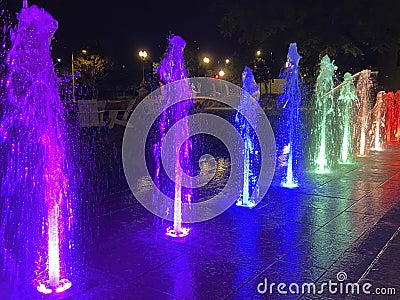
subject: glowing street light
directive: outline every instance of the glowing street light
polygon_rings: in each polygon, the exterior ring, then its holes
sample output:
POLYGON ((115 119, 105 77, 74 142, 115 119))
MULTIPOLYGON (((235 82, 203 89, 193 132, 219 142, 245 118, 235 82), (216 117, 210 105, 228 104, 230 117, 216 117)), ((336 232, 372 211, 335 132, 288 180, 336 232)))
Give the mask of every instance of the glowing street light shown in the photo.
POLYGON ((145 80, 144 67, 145 61, 148 56, 148 54, 146 50, 140 50, 138 54, 142 61, 142 85, 144 84, 145 80))
POLYGON ((257 56, 260 56, 261 54, 261 50, 258 50, 256 53, 257 56))
POLYGON ((204 56, 203 61, 205 64, 209 64, 210 62, 210 58, 206 57, 205 58, 204 56))
POLYGON ((139 53, 139 57, 143 60, 145 60, 146 59, 148 55, 147 51, 143 50, 140 50, 139 53))
POLYGON ((229 64, 230 62, 229 58, 228 60, 227 58, 225 61, 226 64, 229 64))
POLYGON ((218 74, 220 76, 218 77, 223 77, 225 74, 225 72, 221 69, 218 74))

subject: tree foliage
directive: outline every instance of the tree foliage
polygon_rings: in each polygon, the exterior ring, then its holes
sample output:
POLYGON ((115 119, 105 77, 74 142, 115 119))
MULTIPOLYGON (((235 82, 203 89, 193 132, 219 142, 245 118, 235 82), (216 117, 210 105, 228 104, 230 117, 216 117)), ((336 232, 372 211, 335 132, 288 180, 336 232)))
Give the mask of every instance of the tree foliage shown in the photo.
POLYGON ((75 72, 79 75, 78 79, 82 81, 88 87, 92 94, 92 98, 96 99, 98 95, 97 86, 100 81, 103 80, 110 70, 112 66, 111 60, 106 57, 103 57, 97 54, 90 54, 86 55, 80 55, 76 57, 74 62, 75 72))
POLYGON ((290 42, 297 42, 300 52, 310 65, 315 64, 323 55, 327 54, 333 58, 354 63, 364 56, 372 57, 399 47, 400 39, 400 23, 397 16, 400 9, 400 2, 389 0, 374 1, 364 0, 334 0, 262 1, 248 0, 250 1, 229 1, 225 2, 226 12, 221 21, 221 31, 225 36, 237 39, 240 44, 249 46, 253 52, 256 47, 262 47, 276 51, 285 52, 290 42))

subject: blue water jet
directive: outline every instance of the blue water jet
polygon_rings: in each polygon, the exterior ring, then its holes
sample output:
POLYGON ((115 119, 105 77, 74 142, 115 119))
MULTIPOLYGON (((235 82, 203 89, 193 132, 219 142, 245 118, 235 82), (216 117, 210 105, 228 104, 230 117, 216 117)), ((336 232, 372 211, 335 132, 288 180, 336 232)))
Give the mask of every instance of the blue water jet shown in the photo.
POLYGON ((298 53, 296 43, 291 43, 289 47, 287 58, 287 66, 282 73, 280 77, 285 79, 284 93, 279 97, 279 101, 282 107, 282 113, 279 124, 278 154, 281 159, 283 170, 281 176, 281 185, 284 187, 293 188, 298 187, 301 170, 302 150, 302 142, 304 138, 304 134, 302 130, 302 124, 300 107, 302 99, 301 82, 301 77, 298 70, 301 57, 298 53))
POLYGON ((243 103, 247 96, 249 94, 258 102, 260 98, 260 89, 255 81, 254 76, 250 68, 246 66, 242 74, 242 88, 244 91, 240 97, 239 101, 238 110, 235 117, 235 125, 243 139, 244 143, 243 154, 244 159, 243 179, 243 189, 240 198, 237 200, 236 205, 251 208, 255 206, 255 202, 251 198, 252 193, 258 191, 254 191, 257 180, 256 170, 257 154, 257 150, 255 142, 256 136, 249 123, 240 112, 250 108, 243 107, 243 103))

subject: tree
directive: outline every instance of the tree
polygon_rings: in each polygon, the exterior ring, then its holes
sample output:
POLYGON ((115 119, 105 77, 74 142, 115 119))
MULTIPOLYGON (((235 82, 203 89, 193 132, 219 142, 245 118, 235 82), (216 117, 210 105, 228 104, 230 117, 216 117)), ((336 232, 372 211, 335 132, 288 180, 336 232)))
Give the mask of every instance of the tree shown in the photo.
POLYGON ((245 46, 253 53, 256 48, 263 48, 272 51, 278 56, 278 63, 284 62, 289 42, 297 42, 302 58, 302 66, 315 67, 322 56, 326 54, 337 60, 339 65, 343 65, 347 69, 366 67, 379 64, 378 57, 382 57, 389 52, 400 47, 400 23, 395 12, 400 10, 400 2, 388 0, 375 1, 363 0, 350 1, 346 0, 333 0, 317 1, 313 0, 293 1, 258 1, 250 0, 243 3, 239 1, 226 3, 227 10, 221 21, 221 31, 225 36, 237 39, 240 44, 245 46))
POLYGON ((93 99, 97 99, 98 93, 97 86, 99 82, 105 78, 110 70, 112 66, 110 59, 101 56, 97 54, 82 54, 75 58, 74 65, 76 74, 79 74, 78 80, 81 80, 88 88, 90 92, 93 99))

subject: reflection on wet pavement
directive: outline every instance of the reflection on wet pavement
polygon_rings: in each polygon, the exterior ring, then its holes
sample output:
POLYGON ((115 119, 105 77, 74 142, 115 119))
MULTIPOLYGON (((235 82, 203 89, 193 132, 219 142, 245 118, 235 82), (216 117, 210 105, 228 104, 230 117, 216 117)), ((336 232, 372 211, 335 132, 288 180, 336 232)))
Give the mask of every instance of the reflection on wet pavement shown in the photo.
MULTIPOLYGON (((257 286, 267 278, 268 282, 299 283, 310 282, 321 283, 330 279, 335 280, 338 272, 345 271, 348 277, 347 282, 370 282, 376 286, 395 287, 400 294, 400 236, 397 232, 400 225, 400 148, 393 147, 384 152, 360 159, 358 166, 347 166, 333 173, 316 176, 306 173, 306 183, 300 189, 288 190, 273 184, 262 201, 252 210, 233 206, 220 216, 206 222, 193 224, 191 234, 180 241, 168 238, 161 234, 164 224, 139 204, 127 189, 109 196, 103 206, 100 218, 99 239, 89 252, 87 282, 67 298, 74 299, 278 299, 296 299, 302 295, 263 295, 257 292, 257 286)), ((216 166, 217 174, 202 195, 217 191, 226 181, 227 162, 223 160, 216 166)), ((345 295, 326 295, 323 299, 343 299, 345 295)), ((321 299, 321 295, 304 295, 303 299, 321 299)), ((148 178, 139 183, 145 193, 148 178)))
MULTIPOLYGON (((340 169, 336 172, 318 177, 308 173, 306 184, 300 189, 290 190, 272 185, 268 193, 255 209, 249 210, 234 206, 221 215, 209 221, 192 225, 191 235, 182 240, 171 240, 155 232, 160 225, 151 214, 141 207, 129 192, 121 193, 110 198, 105 204, 107 213, 101 216, 101 238, 93 252, 89 263, 92 273, 87 276, 97 283, 82 292, 82 299, 259 299, 267 297, 257 292, 257 285, 266 278, 271 282, 297 283, 310 282, 323 282, 329 279, 334 280, 339 271, 346 272, 350 281, 369 280, 374 283, 386 283, 400 289, 400 280, 398 275, 400 247, 399 236, 386 246, 400 224, 400 148, 390 148, 389 150, 360 160, 359 165, 340 169), (397 266, 390 272, 386 271, 389 265, 397 266), (385 248, 377 262, 374 261, 383 248, 385 248), (374 262, 376 267, 370 268, 374 262)), ((209 191, 215 191, 224 184, 223 168, 217 168, 217 173, 209 187, 209 191)), ((283 299, 299 298, 301 295, 287 295, 283 299)), ((304 299, 316 297, 305 294, 304 299)), ((274 295, 274 299, 279 299, 279 295, 274 295)), ((341 298, 330 295, 332 299, 341 298)), ((145 188, 145 181, 140 184, 145 188)))

